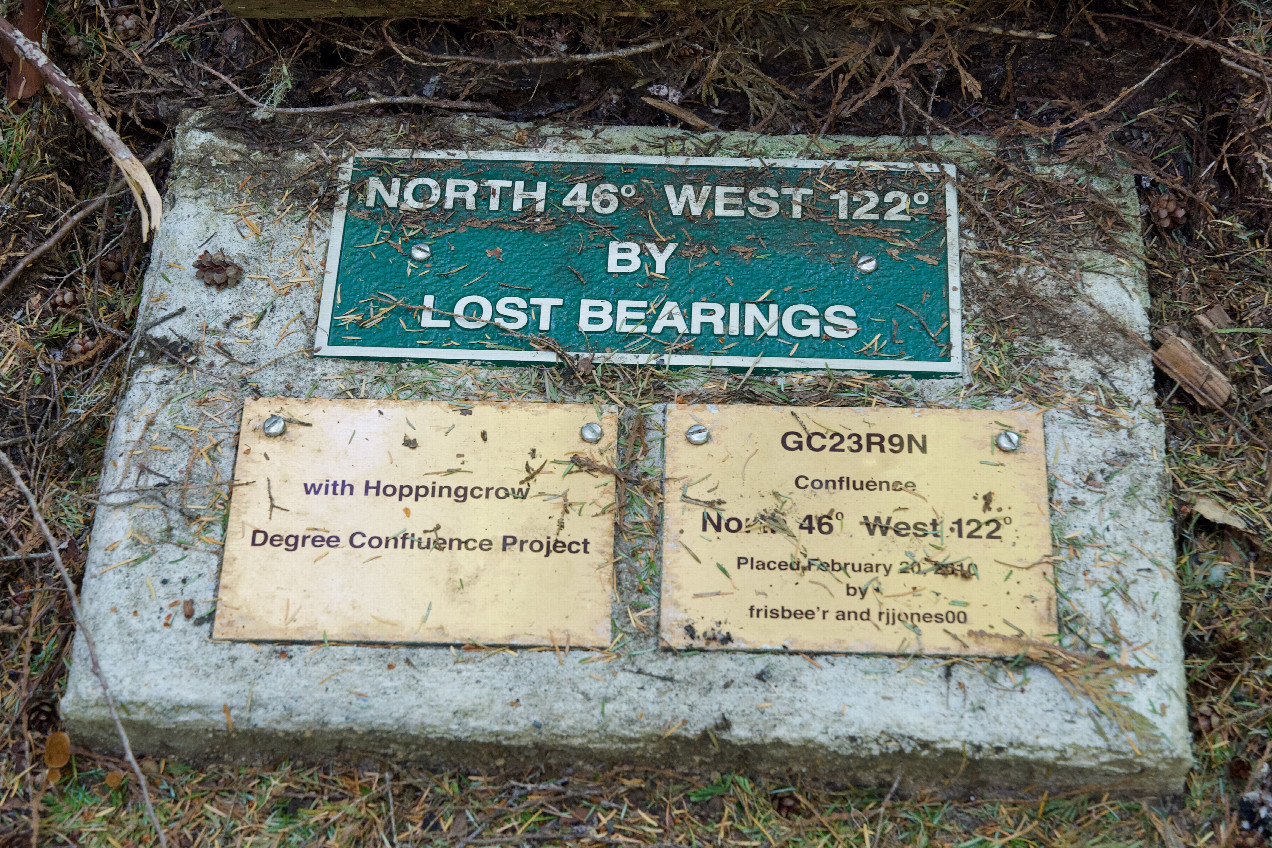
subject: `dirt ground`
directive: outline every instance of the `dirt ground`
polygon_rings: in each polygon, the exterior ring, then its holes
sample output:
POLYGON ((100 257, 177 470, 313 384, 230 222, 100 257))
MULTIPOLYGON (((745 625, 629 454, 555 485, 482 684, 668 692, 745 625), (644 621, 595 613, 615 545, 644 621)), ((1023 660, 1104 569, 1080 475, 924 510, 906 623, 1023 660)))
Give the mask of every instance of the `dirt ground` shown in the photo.
MULTIPOLYGON (((1272 284, 1268 270, 1272 201, 1272 7, 1257 0, 936 4, 870 2, 802 16, 747 10, 634 17, 545 15, 491 20, 236 20, 211 0, 162 3, 72 0, 48 6, 46 49, 141 158, 160 151, 150 171, 162 191, 167 139, 185 109, 212 106, 251 132, 269 133, 249 116, 254 101, 273 107, 387 114, 471 111, 518 121, 858 135, 963 133, 992 137, 1005 158, 1033 144, 1061 160, 1127 160, 1139 177, 1154 326, 1188 338, 1232 383, 1231 398, 1215 409, 1162 373, 1157 384, 1167 423, 1197 766, 1182 797, 1119 801, 1098 797, 940 801, 842 785, 735 774, 672 773, 631 765, 604 772, 440 773, 381 764, 203 769, 172 761, 141 760, 155 811, 172 845, 480 845, 531 844, 959 846, 1260 846, 1267 843, 1272 803, 1272 619, 1269 602, 1272 555, 1272 284), (377 95, 411 102, 367 107, 377 95)), ((121 384, 148 255, 131 196, 119 187, 69 229, 60 224, 104 194, 115 175, 93 139, 47 89, 0 112, 0 448, 27 483, 73 577, 82 569, 104 441, 121 384)), ((75 747, 63 763, 56 704, 65 676, 73 612, 35 516, 10 474, 0 467, 0 746, 0 846, 159 844, 128 763, 75 747)), ((968 214, 1007 214, 990 201, 968 214)), ((1044 215, 1054 197, 1031 197, 1044 215)))

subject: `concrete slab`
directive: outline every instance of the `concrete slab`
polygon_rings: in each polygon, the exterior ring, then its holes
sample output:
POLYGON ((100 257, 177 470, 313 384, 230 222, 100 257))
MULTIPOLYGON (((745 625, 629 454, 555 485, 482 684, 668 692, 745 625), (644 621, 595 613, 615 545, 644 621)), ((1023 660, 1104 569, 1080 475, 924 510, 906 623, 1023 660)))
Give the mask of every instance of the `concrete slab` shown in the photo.
MULTIPOLYGON (((693 135, 660 129, 558 130, 461 118, 263 125, 253 133, 216 127, 207 114, 191 118, 179 133, 166 214, 145 283, 141 324, 148 327, 112 432, 84 580, 84 609, 136 751, 193 758, 376 755, 466 766, 630 760, 687 767, 787 770, 938 793, 1088 790, 1128 794, 1178 792, 1191 762, 1162 427, 1154 402, 1135 196, 1129 177, 1107 165, 1085 174, 1006 156, 998 163, 966 141, 693 135), (311 358, 328 221, 337 196, 337 165, 354 149, 393 146, 770 156, 913 157, 957 162, 964 179, 965 374, 963 380, 892 381, 821 372, 760 377, 701 370, 632 372, 606 366, 580 378, 567 369, 331 360, 311 358), (226 643, 210 640, 239 416, 245 399, 268 396, 625 402, 626 471, 616 532, 615 643, 606 651, 226 643), (1018 644, 1023 660, 675 651, 658 646, 658 524, 663 402, 906 406, 1043 410, 1060 606, 1058 639, 1018 644), (241 285, 218 292, 195 281, 191 263, 201 251, 223 249, 246 269, 241 285)), ((110 750, 118 744, 96 682, 83 661, 73 663, 61 711, 76 741, 110 750)))

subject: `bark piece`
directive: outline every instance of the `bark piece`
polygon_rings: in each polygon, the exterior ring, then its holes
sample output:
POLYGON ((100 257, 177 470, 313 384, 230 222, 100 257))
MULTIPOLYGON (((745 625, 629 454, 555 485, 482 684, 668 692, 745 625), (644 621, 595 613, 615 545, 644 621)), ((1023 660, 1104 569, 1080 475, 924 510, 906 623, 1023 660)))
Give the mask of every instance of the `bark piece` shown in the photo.
POLYGON ((1196 320, 1201 327, 1208 331, 1230 328, 1234 326, 1233 320, 1222 304, 1216 304, 1209 309, 1197 315, 1196 320))
MULTIPOLYGON (((43 79, 33 64, 6 45, 1 45, 3 58, 11 64, 6 89, 6 96, 11 100, 24 100, 33 96, 41 89, 43 79)), ((41 41, 44 31, 45 5, 44 0, 23 0, 22 6, 16 25, 17 30, 37 45, 41 41)))
POLYGON ((668 114, 700 130, 713 130, 717 128, 684 107, 656 98, 645 96, 641 98, 643 102, 668 114))
POLYGON ((1162 344, 1153 354, 1154 364, 1164 373, 1179 383, 1201 404, 1217 409, 1222 408, 1231 396, 1232 387, 1230 382, 1220 369, 1200 354, 1190 342, 1180 336, 1162 333, 1162 344))

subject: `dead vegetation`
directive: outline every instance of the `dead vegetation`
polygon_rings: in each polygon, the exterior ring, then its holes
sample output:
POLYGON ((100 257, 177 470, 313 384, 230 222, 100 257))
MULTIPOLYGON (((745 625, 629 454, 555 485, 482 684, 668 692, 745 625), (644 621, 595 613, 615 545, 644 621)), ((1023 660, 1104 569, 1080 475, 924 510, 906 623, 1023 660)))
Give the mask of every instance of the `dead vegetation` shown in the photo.
MULTIPOLYGON (((1272 8, 1253 0, 1154 4, 973 2, 964 6, 872 4, 807 16, 752 8, 631 18, 586 13, 483 20, 240 21, 209 0, 169 3, 70 0, 48 7, 46 50, 162 185, 168 140, 184 109, 211 105, 266 146, 275 130, 252 112, 320 114, 471 111, 532 123, 663 125, 773 133, 901 135, 918 147, 929 134, 974 134, 995 155, 965 188, 963 213, 1003 238, 983 251, 1059 253, 1094 231, 1104 246, 1143 255, 1150 273, 1153 328, 1170 343, 1171 370, 1157 384, 1167 423, 1198 767, 1183 798, 1138 804, 1079 798, 948 803, 847 787, 625 768, 594 774, 506 774, 490 763, 484 776, 346 767, 200 770, 172 762, 141 761, 159 817, 175 844, 606 844, 1077 845, 1081 844, 1262 845, 1272 735, 1270 576, 1272 466, 1272 244, 1272 8), (1048 164, 1125 159, 1137 175, 1145 230, 1132 244, 1115 210, 1073 200, 1086 189, 1039 166, 1039 150, 1048 164)), ((30 486, 70 573, 81 570, 104 440, 136 333, 137 294, 148 257, 138 210, 92 138, 46 90, 0 114, 0 446, 30 486)), ((64 764, 56 710, 71 633, 71 607, 31 507, 8 475, 0 475, 0 644, 4 652, 0 844, 154 844, 135 778, 122 761, 72 747, 64 764)), ((1040 360, 1027 349, 1029 310, 988 295, 982 301, 1001 358, 977 364, 1003 388, 1018 387, 1040 360)), ((776 401, 857 403, 890 391, 867 380, 825 384, 811 378, 776 401)), ((662 377, 587 362, 586 377, 622 397, 654 398, 662 377)), ((714 377, 699 390, 705 399, 774 402, 772 387, 736 377, 714 377)))

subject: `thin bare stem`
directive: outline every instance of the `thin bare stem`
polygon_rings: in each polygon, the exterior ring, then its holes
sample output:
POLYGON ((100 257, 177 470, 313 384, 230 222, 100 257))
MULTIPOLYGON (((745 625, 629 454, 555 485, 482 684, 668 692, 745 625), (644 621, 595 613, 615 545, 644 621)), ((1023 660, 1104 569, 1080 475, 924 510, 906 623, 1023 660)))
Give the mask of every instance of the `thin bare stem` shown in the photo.
POLYGON ((27 501, 35 521, 49 548, 54 562, 66 589, 70 602, 75 623, 84 641, 92 670, 99 682, 111 717, 120 738, 125 758, 131 766, 137 779, 147 815, 155 829, 161 848, 167 848, 167 840, 149 796, 148 783, 134 755, 126 732, 119 717, 116 705, 99 661, 94 641, 84 619, 73 582, 58 552, 57 543, 44 519, 34 495, 24 482, 19 471, 5 452, 0 452, 0 461, 10 473, 17 487, 27 501))

